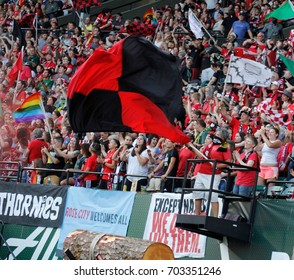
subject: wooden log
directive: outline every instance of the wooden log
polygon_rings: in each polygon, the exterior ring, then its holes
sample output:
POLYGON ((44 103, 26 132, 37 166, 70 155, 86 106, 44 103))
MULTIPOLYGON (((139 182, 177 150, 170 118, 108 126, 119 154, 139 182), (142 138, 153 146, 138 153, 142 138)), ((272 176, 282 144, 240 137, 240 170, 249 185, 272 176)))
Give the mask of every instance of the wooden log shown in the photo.
POLYGON ((136 238, 113 235, 106 234, 98 232, 94 232, 83 230, 77 230, 70 233, 66 238, 63 245, 63 258, 66 260, 70 259, 83 260, 173 260, 174 256, 170 247, 162 243, 145 240, 136 238))

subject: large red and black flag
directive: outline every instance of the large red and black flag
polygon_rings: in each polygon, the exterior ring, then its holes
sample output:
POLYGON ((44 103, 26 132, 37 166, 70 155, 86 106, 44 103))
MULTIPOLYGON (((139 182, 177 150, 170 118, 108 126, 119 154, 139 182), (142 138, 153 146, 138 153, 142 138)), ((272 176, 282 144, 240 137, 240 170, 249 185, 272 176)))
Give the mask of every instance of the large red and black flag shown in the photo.
POLYGON ((181 99, 181 89, 182 83, 175 57, 160 50, 144 37, 134 35, 118 42, 108 51, 98 48, 94 53, 78 70, 70 82, 68 90, 68 115, 71 126, 75 132, 104 131, 116 131, 125 132, 129 131, 150 133, 154 133, 167 138, 175 142, 186 143, 191 141, 183 132, 174 126, 172 122, 182 106, 181 99))
POLYGON ((153 24, 137 23, 136 22, 129 24, 127 27, 127 33, 131 35, 135 34, 136 35, 140 35, 145 37, 148 36, 154 36, 157 26, 158 25, 153 24))

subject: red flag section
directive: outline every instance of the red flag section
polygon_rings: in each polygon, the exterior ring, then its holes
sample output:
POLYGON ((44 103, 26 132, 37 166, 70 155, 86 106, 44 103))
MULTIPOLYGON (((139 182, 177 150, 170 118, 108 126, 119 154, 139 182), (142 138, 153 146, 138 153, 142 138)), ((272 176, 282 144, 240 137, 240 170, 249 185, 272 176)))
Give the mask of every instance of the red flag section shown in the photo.
POLYGON ((256 108, 257 112, 264 113, 268 119, 271 123, 276 124, 280 126, 286 126, 290 123, 289 112, 288 110, 278 110, 272 109, 272 105, 276 98, 266 98, 265 100, 260 103, 259 104, 256 108))
POLYGON ((22 63, 23 57, 22 50, 21 50, 17 59, 14 65, 8 75, 8 77, 7 75, 9 81, 8 88, 12 87, 17 78, 18 74, 22 69, 22 63))
POLYGON ((249 59, 254 60, 256 60, 257 53, 250 50, 246 48, 242 47, 237 47, 235 48, 234 49, 234 55, 240 57, 249 59))
POLYGON ((75 132, 104 131, 130 131, 150 133, 154 133, 167 138, 175 142, 186 143, 191 141, 186 135, 172 124, 174 118, 182 107, 181 98, 182 84, 175 57, 161 51, 145 38, 138 36, 131 36, 118 42, 108 51, 99 48, 78 70, 70 82, 68 92, 68 112, 70 124, 75 132))

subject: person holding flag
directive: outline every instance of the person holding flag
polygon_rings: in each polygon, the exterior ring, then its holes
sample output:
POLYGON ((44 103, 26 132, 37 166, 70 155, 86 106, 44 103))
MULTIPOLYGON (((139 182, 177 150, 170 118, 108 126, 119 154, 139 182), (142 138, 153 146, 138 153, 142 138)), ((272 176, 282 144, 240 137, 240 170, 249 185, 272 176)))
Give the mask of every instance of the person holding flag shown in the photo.
MULTIPOLYGON (((209 190, 211 183, 213 184, 213 189, 218 190, 221 179, 221 173, 223 168, 227 167, 226 163, 217 162, 215 171, 213 168, 213 162, 200 162, 197 166, 197 173, 196 180, 194 185, 195 193, 195 214, 200 216, 201 212, 202 199, 208 198, 209 190), (201 191, 196 189, 207 189, 207 191, 201 191), (212 183, 211 181, 213 178, 213 172, 214 174, 214 179, 212 183)), ((226 141, 229 137, 229 133, 227 129, 222 129, 217 131, 214 135, 210 134, 211 139, 212 137, 212 142, 208 145, 200 152, 191 142, 185 145, 189 148, 201 159, 206 159, 217 160, 229 163, 232 162, 232 155, 230 150, 226 141)), ((214 217, 218 217, 219 211, 218 195, 216 192, 212 192, 211 198, 211 202, 212 212, 214 217)))
POLYGON ((16 88, 15 86, 14 93, 12 103, 12 110, 14 110, 18 107, 23 103, 27 96, 27 94, 25 90, 26 86, 26 82, 21 80, 19 80, 18 82, 17 80, 16 88))

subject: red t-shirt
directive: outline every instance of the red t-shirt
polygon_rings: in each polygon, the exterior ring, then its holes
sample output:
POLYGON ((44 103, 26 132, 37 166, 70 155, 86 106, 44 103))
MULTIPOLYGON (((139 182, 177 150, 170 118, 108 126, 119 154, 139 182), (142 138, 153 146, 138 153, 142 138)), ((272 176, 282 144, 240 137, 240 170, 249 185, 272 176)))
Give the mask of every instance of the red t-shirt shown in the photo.
POLYGON ((201 108, 201 103, 197 103, 193 105, 192 108, 196 110, 200 110, 201 108))
MULTIPOLYGON (((232 156, 229 148, 228 147, 226 151, 218 151, 218 148, 221 146, 219 145, 213 145, 209 148, 208 149, 208 153, 207 153, 204 151, 203 150, 204 155, 205 155, 210 159, 218 160, 223 161, 230 161, 232 160, 232 156)), ((207 174, 211 175, 213 171, 213 166, 208 162, 204 162, 197 165, 199 166, 198 172, 203 174, 207 174)), ((215 174, 219 174, 223 171, 221 169, 217 169, 215 172, 215 174)))
POLYGON ((28 147, 29 151, 28 162, 31 163, 35 160, 37 159, 41 159, 42 157, 42 155, 41 150, 44 145, 47 149, 48 148, 48 144, 43 140, 35 139, 30 142, 28 147))
MULTIPOLYGON (((183 177, 185 173, 186 164, 188 159, 194 159, 195 157, 195 153, 189 149, 187 148, 182 148, 179 153, 179 162, 177 172, 177 177, 183 177)), ((189 170, 191 166, 191 164, 190 162, 188 169, 189 170)))
POLYGON ((23 66, 21 71, 20 73, 19 80, 28 81, 29 78, 32 78, 32 75, 31 70, 29 66, 23 66))
POLYGON ((55 69, 56 65, 53 61, 46 61, 42 64, 45 69, 55 69))
MULTIPOLYGON (((237 175, 235 184, 240 186, 244 186, 253 187, 255 183, 255 181, 257 174, 255 171, 237 171, 237 175)), ((246 162, 249 162, 250 160, 254 161, 254 163, 253 167, 256 168, 257 168, 258 162, 259 162, 257 153, 255 152, 251 152, 246 162)), ((247 153, 245 152, 244 151, 241 155, 241 159, 244 161, 245 158, 247 153)))
POLYGON ((232 128, 232 139, 235 139, 235 135, 239 132, 240 124, 242 129, 242 131, 247 135, 248 133, 248 131, 249 125, 252 130, 252 134, 254 134, 257 130, 257 129, 253 124, 247 125, 249 124, 241 124, 241 122, 237 119, 233 117, 232 116, 232 120, 230 124, 230 125, 232 128))
MULTIPOLYGON (((97 21, 100 28, 101 27, 105 25, 110 22, 111 24, 113 20, 113 19, 112 15, 105 15, 101 13, 101 14, 98 15, 96 19, 96 23, 97 21)), ((109 30, 112 30, 112 25, 110 25, 110 26, 105 29, 109 30)))
MULTIPOLYGON (((209 102, 205 101, 203 105, 202 110, 208 114, 210 112, 210 108, 211 104, 210 106, 209 102)), ((204 120, 206 119, 206 115, 204 114, 200 117, 204 120)), ((215 101, 212 106, 212 111, 213 111, 215 106, 215 101)))
MULTIPOLYGON (((94 172, 98 171, 97 170, 97 166, 98 164, 97 159, 97 155, 91 155, 90 157, 86 159, 85 164, 83 168, 83 171, 94 172), (89 170, 86 169, 90 168, 89 169, 89 170)), ((91 180, 89 181, 94 181, 98 180, 98 175, 96 174, 86 174, 84 178, 84 181, 91 180)))
MULTIPOLYGON (((115 168, 113 169, 109 168, 108 166, 104 165, 103 173, 108 173, 106 174, 104 174, 102 177, 103 180, 108 180, 109 178, 108 174, 111 174, 114 173, 115 168)), ((113 162, 113 158, 112 160, 113 155, 116 151, 117 150, 111 151, 109 150, 106 155, 105 159, 105 163, 110 164, 114 163, 113 162)))

